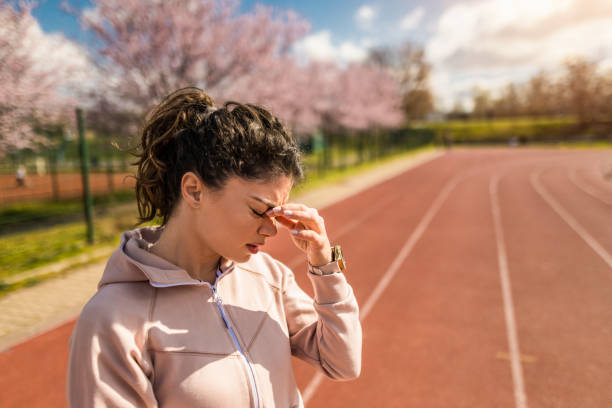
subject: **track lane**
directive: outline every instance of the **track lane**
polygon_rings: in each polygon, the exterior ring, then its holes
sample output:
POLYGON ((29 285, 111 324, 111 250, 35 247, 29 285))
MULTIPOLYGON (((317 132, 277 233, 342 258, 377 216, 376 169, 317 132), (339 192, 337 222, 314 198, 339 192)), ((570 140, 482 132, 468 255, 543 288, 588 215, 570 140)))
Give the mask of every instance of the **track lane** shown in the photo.
POLYGON ((612 253, 612 230, 609 223, 603 221, 612 218, 612 207, 604 202, 586 193, 572 183, 570 179, 566 168, 561 164, 544 168, 538 178, 542 188, 550 194, 552 200, 556 201, 567 213, 569 218, 573 218, 578 225, 584 230, 586 235, 590 235, 594 241, 609 253, 612 253))
POLYGON ((607 192, 601 190, 596 187, 591 183, 588 182, 584 177, 579 175, 580 174, 579 169, 573 168, 568 169, 568 177, 571 182, 577 187, 585 193, 602 202, 607 205, 612 206, 612 196, 609 198, 607 192))
POLYGON ((456 187, 433 220, 389 287, 363 323, 365 332, 363 371, 361 379, 348 383, 335 383, 325 379, 310 406, 330 407, 359 406, 469 407, 513 406, 512 382, 508 361, 498 356, 507 351, 507 346, 495 245, 495 239, 489 204, 488 179, 486 175, 475 175, 456 187))
MULTIPOLYGON (((451 155, 446 155, 444 160, 437 159, 431 162, 413 169, 355 196, 353 200, 339 202, 324 209, 321 213, 326 220, 330 237, 333 243, 341 243, 349 265, 348 279, 353 288, 359 304, 363 305, 384 272, 386 266, 401 248, 403 241, 393 239, 399 228, 408 232, 416 227, 420 219, 445 183, 457 173, 473 164, 474 153, 455 152, 451 155), (389 206, 367 224, 363 225, 359 231, 354 231, 345 236, 338 237, 335 232, 351 221, 386 196, 394 197, 389 206), (398 217, 402 217, 406 222, 400 222, 398 217)), ((305 390, 316 374, 315 369, 300 360, 293 358, 296 381, 301 390, 305 390)), ((305 260, 302 265, 295 268, 297 281, 306 292, 312 295, 312 291, 306 275, 298 272, 306 268, 305 260)), ((279 253, 279 259, 283 260, 284 253, 279 253)))
POLYGON ((612 383, 610 347, 612 314, 610 303, 612 296, 608 265, 572 230, 532 187, 529 178, 534 171, 541 170, 543 166, 533 165, 511 169, 500 182, 500 200, 510 268, 513 275, 512 285, 518 329, 522 351, 530 362, 524 364, 525 386, 531 407, 609 407, 612 400, 612 383))
POLYGON ((498 194, 500 175, 495 173, 490 177, 489 190, 495 235, 498 260, 498 267, 500 275, 500 282, 504 307, 504 313, 509 350, 509 356, 511 368, 514 392, 515 404, 516 408, 527 408, 527 397, 525 392, 522 366, 520 356, 520 349, 516 326, 516 320, 514 310, 514 303, 512 294, 510 272, 508 268, 508 261, 500 207, 498 194))

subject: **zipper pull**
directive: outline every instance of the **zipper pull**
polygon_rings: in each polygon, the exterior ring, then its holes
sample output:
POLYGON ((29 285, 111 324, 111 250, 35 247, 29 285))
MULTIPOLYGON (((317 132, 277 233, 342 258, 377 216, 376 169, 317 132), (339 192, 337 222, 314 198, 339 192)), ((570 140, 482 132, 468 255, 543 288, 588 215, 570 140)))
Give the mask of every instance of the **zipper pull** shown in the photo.
POLYGON ((231 326, 228 320, 225 315, 223 307, 222 300, 217 291, 215 286, 213 286, 213 297, 223 321, 227 328, 231 330, 231 326))

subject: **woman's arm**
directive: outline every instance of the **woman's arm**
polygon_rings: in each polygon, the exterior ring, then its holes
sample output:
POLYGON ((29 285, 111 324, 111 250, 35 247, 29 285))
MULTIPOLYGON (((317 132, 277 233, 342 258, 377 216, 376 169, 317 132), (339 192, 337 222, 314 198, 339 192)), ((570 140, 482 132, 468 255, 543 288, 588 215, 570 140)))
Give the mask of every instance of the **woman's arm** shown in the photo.
POLYGON ((362 332, 359 317, 358 306, 351 287, 342 273, 319 276, 308 272, 314 291, 314 301, 298 286, 291 271, 286 269, 286 283, 283 294, 284 303, 289 331, 292 354, 314 366, 320 367, 328 377, 338 380, 348 380, 356 378, 360 375, 361 365, 362 332))
POLYGON ((133 315, 130 310, 116 310, 112 302, 114 296, 106 296, 109 288, 102 288, 83 309, 71 337, 69 346, 70 352, 67 377, 67 398, 69 407, 158 407, 150 380, 153 370, 150 357, 145 347, 146 338, 142 331, 135 328, 139 325, 138 318, 133 315))
MULTIPOLYGON (((314 301, 299 288, 291 271, 287 269, 285 274, 286 278, 283 288, 284 303, 287 319, 292 350, 293 354, 314 365, 320 366, 330 378, 347 380, 358 377, 360 373, 362 336, 358 307, 354 294, 343 273, 335 273, 328 275, 318 275, 308 272, 314 291, 314 301)), ((312 266, 322 266, 332 261, 332 253, 323 218, 319 214, 317 210, 301 204, 287 204, 268 210, 268 215, 277 219, 280 224, 291 230, 293 243, 306 254, 308 261, 312 266)))

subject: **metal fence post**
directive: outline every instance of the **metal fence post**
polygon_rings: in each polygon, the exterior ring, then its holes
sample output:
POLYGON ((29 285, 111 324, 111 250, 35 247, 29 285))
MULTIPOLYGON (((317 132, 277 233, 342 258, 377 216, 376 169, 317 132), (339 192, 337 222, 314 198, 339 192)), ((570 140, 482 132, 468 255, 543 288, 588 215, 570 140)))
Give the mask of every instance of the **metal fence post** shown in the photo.
POLYGON ((89 158, 87 141, 85 135, 84 123, 83 118, 83 113, 81 108, 77 108, 76 110, 79 138, 79 145, 81 164, 81 168, 85 216, 87 228, 87 239, 89 244, 93 244, 94 242, 93 216, 92 205, 92 200, 89 183, 89 158))

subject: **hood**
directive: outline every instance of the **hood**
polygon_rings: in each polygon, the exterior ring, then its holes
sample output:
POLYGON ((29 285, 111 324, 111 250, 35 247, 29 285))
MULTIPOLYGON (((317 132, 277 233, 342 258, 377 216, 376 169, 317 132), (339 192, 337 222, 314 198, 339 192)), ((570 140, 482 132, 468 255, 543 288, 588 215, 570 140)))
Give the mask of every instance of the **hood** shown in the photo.
POLYGON ((98 284, 98 289, 105 285, 113 283, 135 282, 148 281, 152 286, 161 287, 166 287, 184 285, 201 285, 206 284, 189 276, 188 272, 158 256, 154 255, 148 250, 160 237, 163 227, 145 227, 122 233, 119 246, 111 256, 106 265, 102 278, 98 284))

